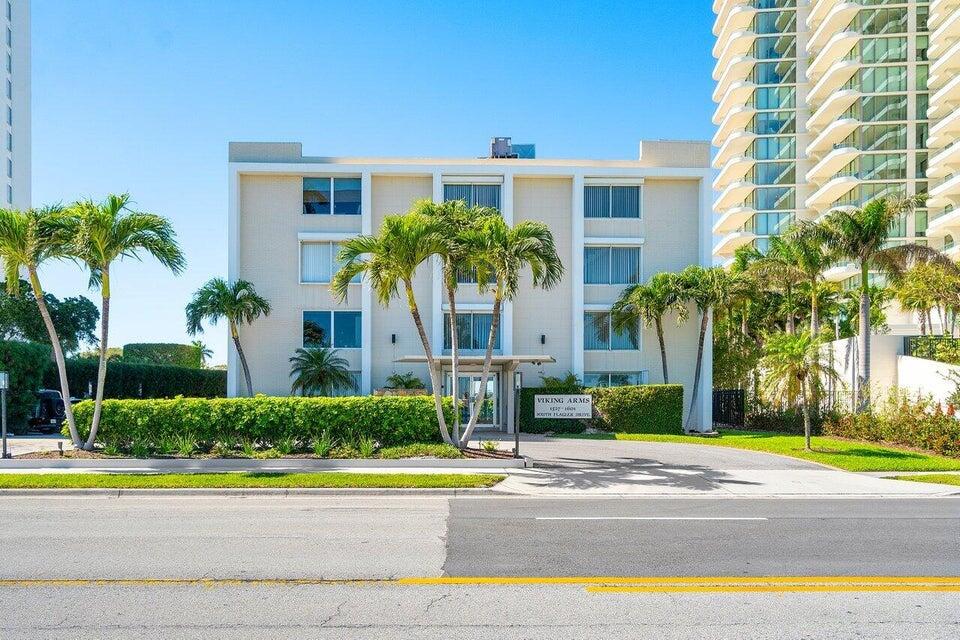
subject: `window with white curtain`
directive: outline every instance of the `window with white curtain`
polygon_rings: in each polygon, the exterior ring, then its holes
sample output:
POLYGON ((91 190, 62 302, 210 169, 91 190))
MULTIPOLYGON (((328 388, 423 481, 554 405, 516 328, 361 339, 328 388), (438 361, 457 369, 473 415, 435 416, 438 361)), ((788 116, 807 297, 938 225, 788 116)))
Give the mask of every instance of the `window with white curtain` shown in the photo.
POLYGON ((584 218, 641 218, 641 212, 640 185, 585 185, 584 190, 584 218))
POLYGON ((491 207, 500 210, 500 203, 501 185, 497 184, 444 184, 444 201, 462 200, 469 206, 476 206, 491 207))
POLYGON ((615 331, 612 326, 611 312, 584 312, 584 351, 635 350, 639 350, 639 324, 622 332, 615 331))
MULTIPOLYGON (((301 264, 300 275, 301 283, 329 283, 342 264, 337 257, 339 253, 339 242, 300 242, 300 258, 301 264)), ((353 277, 352 282, 360 282, 361 276, 353 277)))
POLYGON ((584 250, 584 284, 635 284, 641 282, 641 247, 594 246, 586 246, 584 250))

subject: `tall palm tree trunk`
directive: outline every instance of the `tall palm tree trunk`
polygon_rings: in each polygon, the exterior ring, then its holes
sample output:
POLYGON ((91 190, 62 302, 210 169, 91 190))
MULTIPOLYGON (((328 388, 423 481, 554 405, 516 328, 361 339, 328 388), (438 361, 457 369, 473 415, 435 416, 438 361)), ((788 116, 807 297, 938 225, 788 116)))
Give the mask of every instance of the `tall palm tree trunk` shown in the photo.
POLYGON ((448 270, 445 268, 447 294, 450 314, 451 346, 451 369, 452 379, 451 392, 453 403, 453 439, 458 442, 460 437, 459 391, 459 352, 458 329, 455 294, 455 289, 450 278, 457 277, 452 268, 448 270))
POLYGON ((492 310, 492 320, 488 338, 478 394, 474 401, 468 425, 460 441, 460 447, 466 447, 477 424, 483 403, 486 399, 486 387, 492 360, 492 354, 499 325, 499 318, 502 299, 502 287, 498 284, 492 310))
POLYGON ((445 419, 442 402, 442 386, 439 372, 436 368, 429 340, 425 331, 414 293, 411 281, 405 279, 404 284, 409 309, 420 337, 428 365, 437 416, 442 438, 445 443, 454 445, 449 432, 445 419))
POLYGON ((921 336, 926 336, 926 315, 925 310, 920 310, 918 314, 919 316, 919 324, 920 328, 921 336))
POLYGON ((702 361, 704 348, 705 336, 709 320, 709 308, 702 312, 698 344, 698 349, 695 372, 694 385, 693 385, 691 402, 684 430, 689 432, 697 401, 702 369, 702 361))
POLYGON ((50 339, 59 376, 65 411, 65 415, 73 447, 79 447, 81 443, 74 417, 64 356, 58 335, 44 298, 44 294, 35 268, 31 267, 28 269, 31 286, 42 318, 50 339))
POLYGON ((110 297, 109 271, 105 269, 102 274, 101 285, 102 304, 101 317, 101 330, 99 350, 99 359, 94 413, 91 424, 91 429, 83 449, 93 450, 101 418, 106 374, 106 356, 108 344, 110 297))
POLYGON ((668 366, 664 336, 661 317, 657 317, 655 320, 655 325, 659 343, 662 364, 663 380, 664 384, 669 384, 668 366))
POLYGON ((804 427, 805 447, 808 451, 811 450, 811 430, 812 432, 810 411, 807 399, 807 381, 801 378, 800 382, 801 390, 800 397, 801 409, 803 417, 804 427))
POLYGON ((246 388, 247 386, 247 395, 252 398, 253 394, 252 381, 248 364, 240 341, 238 329, 235 323, 231 321, 230 324, 230 329, 231 337, 234 343, 244 373, 246 388))
POLYGON ((858 376, 858 413, 864 412, 869 408, 870 400, 870 392, 869 388, 871 373, 870 357, 871 353, 870 334, 870 307, 869 276, 866 264, 862 264, 861 269, 861 291, 859 313, 858 376))
POLYGON ((817 294, 814 287, 814 291, 811 296, 811 337, 815 339, 819 335, 820 329, 819 304, 817 294))

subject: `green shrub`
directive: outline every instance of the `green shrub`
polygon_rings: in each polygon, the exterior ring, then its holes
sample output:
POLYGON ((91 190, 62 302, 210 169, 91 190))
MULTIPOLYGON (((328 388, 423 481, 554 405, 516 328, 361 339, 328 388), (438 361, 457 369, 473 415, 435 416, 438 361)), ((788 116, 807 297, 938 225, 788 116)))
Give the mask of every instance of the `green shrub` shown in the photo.
MULTIPOLYGON (((104 393, 106 398, 116 399, 139 398, 171 398, 178 396, 202 398, 226 396, 226 371, 172 366, 108 361, 104 393)), ((78 397, 95 392, 97 376, 98 361, 89 359, 70 359, 65 362, 72 395, 78 397)), ((52 362, 45 372, 45 383, 48 388, 59 388, 58 375, 52 362)))
POLYGON ((683 386, 678 384, 627 386, 589 389, 594 399, 595 427, 606 430, 629 433, 681 433, 683 412, 683 386))
POLYGON ((916 336, 909 339, 911 343, 912 355, 919 358, 934 360, 949 364, 960 365, 960 340, 942 336, 916 336))
POLYGON ((530 433, 559 432, 568 433, 580 433, 589 428, 634 433, 682 433, 683 387, 677 384, 663 385, 648 385, 580 389, 575 387, 567 388, 525 388, 521 390, 520 407, 521 432, 530 433), (588 393, 593 396, 594 418, 589 420, 534 419, 534 396, 545 393, 588 393))
POLYGON ((124 345, 122 353, 124 361, 128 363, 137 363, 185 367, 197 369, 201 367, 200 351, 194 345, 173 343, 131 343, 124 345))
MULTIPOLYGON (((271 448, 286 445, 288 438, 298 442, 314 442, 324 437, 355 447, 356 438, 368 438, 384 446, 441 441, 432 397, 425 396, 397 397, 353 397, 319 398, 257 396, 252 398, 177 398, 166 400, 105 400, 98 439, 101 443, 129 451, 134 442, 157 448, 167 438, 188 434, 205 450, 217 442, 243 442, 244 454, 250 456, 258 447, 271 448)), ((75 406, 80 434, 88 433, 93 411, 93 402, 85 401, 75 406)), ((447 402, 448 420, 452 420, 452 403, 447 402)))
MULTIPOLYGON (((750 408, 745 414, 743 429, 751 431, 768 431, 795 434, 804 434, 803 416, 801 411, 794 407, 779 408, 763 405, 750 408)), ((831 413, 818 414, 812 410, 811 415, 811 423, 812 435, 821 435, 823 424, 826 420, 836 417, 831 413)))
POLYGON ((51 347, 37 343, 10 341, 0 341, 0 371, 6 371, 9 375, 10 388, 7 392, 8 425, 13 433, 26 432, 27 420, 32 414, 37 402, 36 391, 45 386, 51 389, 60 390, 59 379, 56 375, 56 369, 51 360, 51 347), (44 384, 43 373, 48 365, 55 371, 53 384, 44 384))
POLYGON ((384 448, 380 450, 379 457, 385 459, 394 459, 420 457, 446 458, 453 459, 463 457, 461 451, 457 448, 446 443, 440 444, 429 444, 419 443, 415 444, 384 448))

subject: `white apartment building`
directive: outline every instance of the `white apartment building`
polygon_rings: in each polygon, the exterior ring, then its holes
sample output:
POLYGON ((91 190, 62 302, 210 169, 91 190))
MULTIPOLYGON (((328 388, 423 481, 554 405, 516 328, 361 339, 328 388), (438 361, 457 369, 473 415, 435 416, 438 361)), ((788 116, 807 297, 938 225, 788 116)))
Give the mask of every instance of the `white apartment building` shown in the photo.
MULTIPOLYGON (((907 1, 889 0, 714 0, 715 78, 716 169, 714 211, 715 257, 727 262, 739 247, 752 243, 763 251, 771 238, 784 230, 795 220, 814 220, 837 208, 858 206, 875 197, 893 194, 929 194, 928 206, 898 222, 894 242, 917 241, 958 256, 955 240, 960 232, 960 145, 956 145, 960 127, 960 0, 907 1)), ((839 265, 828 273, 828 278, 852 286, 856 271, 849 265, 839 265)))
MULTIPOLYGON (((337 243, 358 234, 374 234, 388 214, 404 213, 419 199, 466 201, 498 208, 509 223, 537 219, 550 225, 566 272, 560 284, 551 290, 534 289, 526 273, 518 297, 503 307, 492 378, 481 423, 490 429, 512 431, 516 374, 524 386, 539 386, 543 375, 560 376, 571 370, 591 386, 662 382, 658 342, 653 331, 643 327, 633 336, 610 331, 608 312, 622 290, 631 283, 647 281, 652 274, 711 262, 709 142, 642 141, 637 160, 536 160, 530 147, 513 146, 514 153, 491 153, 491 157, 446 159, 420 158, 304 157, 300 143, 231 143, 229 149, 229 278, 249 280, 272 303, 272 313, 241 329, 241 340, 250 365, 255 392, 285 396, 290 393, 289 359, 299 347, 332 346, 349 362, 357 383, 354 393, 367 394, 385 385, 388 375, 410 371, 429 382, 422 346, 405 303, 399 300, 384 309, 373 298, 367 282, 357 281, 341 305, 330 296, 329 281, 337 266, 337 243)), ((464 360, 459 381, 449 375, 449 318, 438 263, 422 266, 413 285, 432 347, 441 364, 446 393, 478 394, 480 365, 491 319, 492 299, 463 279, 456 300, 464 360)), ((672 383, 682 383, 690 405, 697 348, 698 323, 692 320, 678 327, 670 320, 665 325, 672 383)), ((712 358, 708 334, 694 422, 705 431, 711 428, 712 358)), ((237 356, 231 344, 228 361, 228 392, 235 396, 243 391, 237 356)))
POLYGON ((4 115, 4 128, 3 141, 4 157, 3 206, 27 210, 31 205, 31 89, 30 0, 2 0, 4 15, 4 115))

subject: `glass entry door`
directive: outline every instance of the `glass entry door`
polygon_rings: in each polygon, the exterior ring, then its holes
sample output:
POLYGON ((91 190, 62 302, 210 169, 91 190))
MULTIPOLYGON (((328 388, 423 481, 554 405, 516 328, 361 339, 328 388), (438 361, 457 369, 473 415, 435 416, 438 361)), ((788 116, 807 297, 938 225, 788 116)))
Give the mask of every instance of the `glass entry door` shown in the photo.
MULTIPOLYGON (((487 380, 483 401, 481 405, 477 424, 478 428, 495 429, 500 429, 499 384, 499 374, 491 372, 487 380)), ((456 392, 460 402, 460 423, 466 425, 470 419, 473 409, 473 405, 481 390, 481 375, 472 374, 459 375, 456 387, 456 392)), ((447 374, 446 379, 447 387, 445 391, 449 396, 451 392, 452 374, 447 374)))

